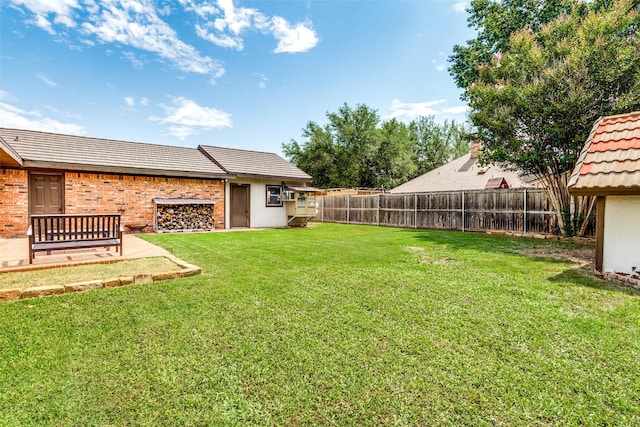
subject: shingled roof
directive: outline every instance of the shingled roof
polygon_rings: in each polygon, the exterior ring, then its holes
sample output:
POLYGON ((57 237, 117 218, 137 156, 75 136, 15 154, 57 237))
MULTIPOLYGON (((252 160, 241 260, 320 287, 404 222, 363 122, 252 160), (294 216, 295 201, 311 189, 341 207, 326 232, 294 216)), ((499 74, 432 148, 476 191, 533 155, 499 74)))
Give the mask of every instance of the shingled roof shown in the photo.
POLYGON ((285 179, 289 180, 294 179, 305 181, 311 180, 312 177, 286 160, 274 153, 262 152, 202 145, 198 148, 208 154, 213 161, 227 172, 238 176, 249 177, 285 179))
POLYGON ((19 166, 68 170, 136 174, 146 175, 203 178, 230 178, 229 174, 212 162, 198 149, 192 148, 122 141, 26 130, 0 128, 0 151, 7 163, 19 166))
POLYGON ((577 195, 591 195, 640 194, 640 111, 626 114, 600 118, 594 125, 580 155, 568 184, 571 193, 577 195))
POLYGON ((533 183, 529 182, 516 172, 504 169, 496 165, 482 166, 478 163, 478 158, 468 153, 462 156, 390 190, 389 193, 412 193, 421 192, 454 191, 481 190, 486 189, 491 180, 495 180, 502 185, 503 181, 507 183, 507 188, 521 188, 534 187, 533 183))

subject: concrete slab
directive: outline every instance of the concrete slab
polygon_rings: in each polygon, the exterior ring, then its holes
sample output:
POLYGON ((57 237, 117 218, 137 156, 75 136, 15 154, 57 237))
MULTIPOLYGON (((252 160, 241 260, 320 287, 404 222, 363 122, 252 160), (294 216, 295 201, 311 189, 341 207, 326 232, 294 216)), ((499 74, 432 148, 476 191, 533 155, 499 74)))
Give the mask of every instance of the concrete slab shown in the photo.
POLYGON ((64 266, 80 264, 116 262, 125 259, 145 258, 171 255, 166 250, 143 240, 132 234, 124 234, 123 239, 123 253, 122 258, 114 247, 108 248, 94 248, 54 251, 49 256, 44 252, 38 253, 30 266, 28 256, 28 238, 0 239, 0 272, 7 271, 15 271, 48 268, 55 266, 64 266))

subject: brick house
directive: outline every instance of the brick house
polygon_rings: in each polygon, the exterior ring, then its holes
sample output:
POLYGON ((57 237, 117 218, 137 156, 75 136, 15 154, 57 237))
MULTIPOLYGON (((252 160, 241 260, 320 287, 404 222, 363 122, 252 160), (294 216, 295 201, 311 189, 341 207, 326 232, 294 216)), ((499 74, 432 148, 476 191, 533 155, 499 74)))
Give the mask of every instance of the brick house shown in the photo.
POLYGON ((630 281, 640 286, 640 228, 637 223, 640 216, 640 111, 626 114, 600 118, 594 125, 580 155, 568 184, 570 193, 579 196, 596 196, 596 249, 595 270, 606 277, 610 276, 630 281))
MULTIPOLYGON (((187 226, 188 229, 221 229, 227 227, 228 218, 226 189, 228 180, 235 179, 236 175, 220 167, 202 148, 190 148, 93 138, 35 131, 0 128, 0 237, 21 237, 26 235, 30 215, 42 213, 121 213, 124 226, 145 226, 145 231, 159 228, 160 211, 166 209, 174 217, 176 211, 187 206, 196 206, 192 211, 204 212, 208 218, 206 226, 187 226)), ((278 169, 294 170, 294 175, 311 179, 306 174, 276 155, 280 160, 278 169)), ((274 181, 268 165, 263 163, 264 173, 258 172, 255 179, 274 181)), ((227 149, 229 154, 243 158, 243 150, 227 149)), ((289 179, 285 174, 277 174, 277 184, 289 179)), ((270 226, 286 226, 286 221, 270 226)), ((256 220, 257 225, 265 221, 256 220)))

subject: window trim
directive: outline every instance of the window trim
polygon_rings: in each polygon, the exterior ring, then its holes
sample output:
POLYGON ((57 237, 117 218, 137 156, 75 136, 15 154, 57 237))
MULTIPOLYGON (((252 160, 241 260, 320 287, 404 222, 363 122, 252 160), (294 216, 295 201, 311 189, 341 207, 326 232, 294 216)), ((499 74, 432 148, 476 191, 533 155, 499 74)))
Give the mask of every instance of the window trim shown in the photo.
POLYGON ((266 207, 282 207, 283 205, 283 194, 282 187, 279 185, 266 185, 266 199, 265 201, 266 207), (274 197, 275 195, 279 201, 279 203, 277 204, 270 203, 270 197, 274 197), (277 195, 275 194, 271 194, 269 190, 276 189, 277 189, 278 193, 277 195))

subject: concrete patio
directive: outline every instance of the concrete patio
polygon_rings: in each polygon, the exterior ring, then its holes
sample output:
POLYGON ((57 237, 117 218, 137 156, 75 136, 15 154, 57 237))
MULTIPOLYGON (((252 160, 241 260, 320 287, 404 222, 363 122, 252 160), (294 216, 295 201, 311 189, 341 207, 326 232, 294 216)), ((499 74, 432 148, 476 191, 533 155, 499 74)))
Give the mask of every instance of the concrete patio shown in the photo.
POLYGON ((28 238, 0 239, 0 272, 31 270, 63 266, 82 264, 115 262, 120 260, 164 256, 170 255, 168 251, 145 241, 132 234, 124 234, 123 239, 123 253, 122 258, 116 248, 94 248, 52 251, 50 256, 43 252, 37 253, 33 263, 29 265, 28 246, 28 238))

